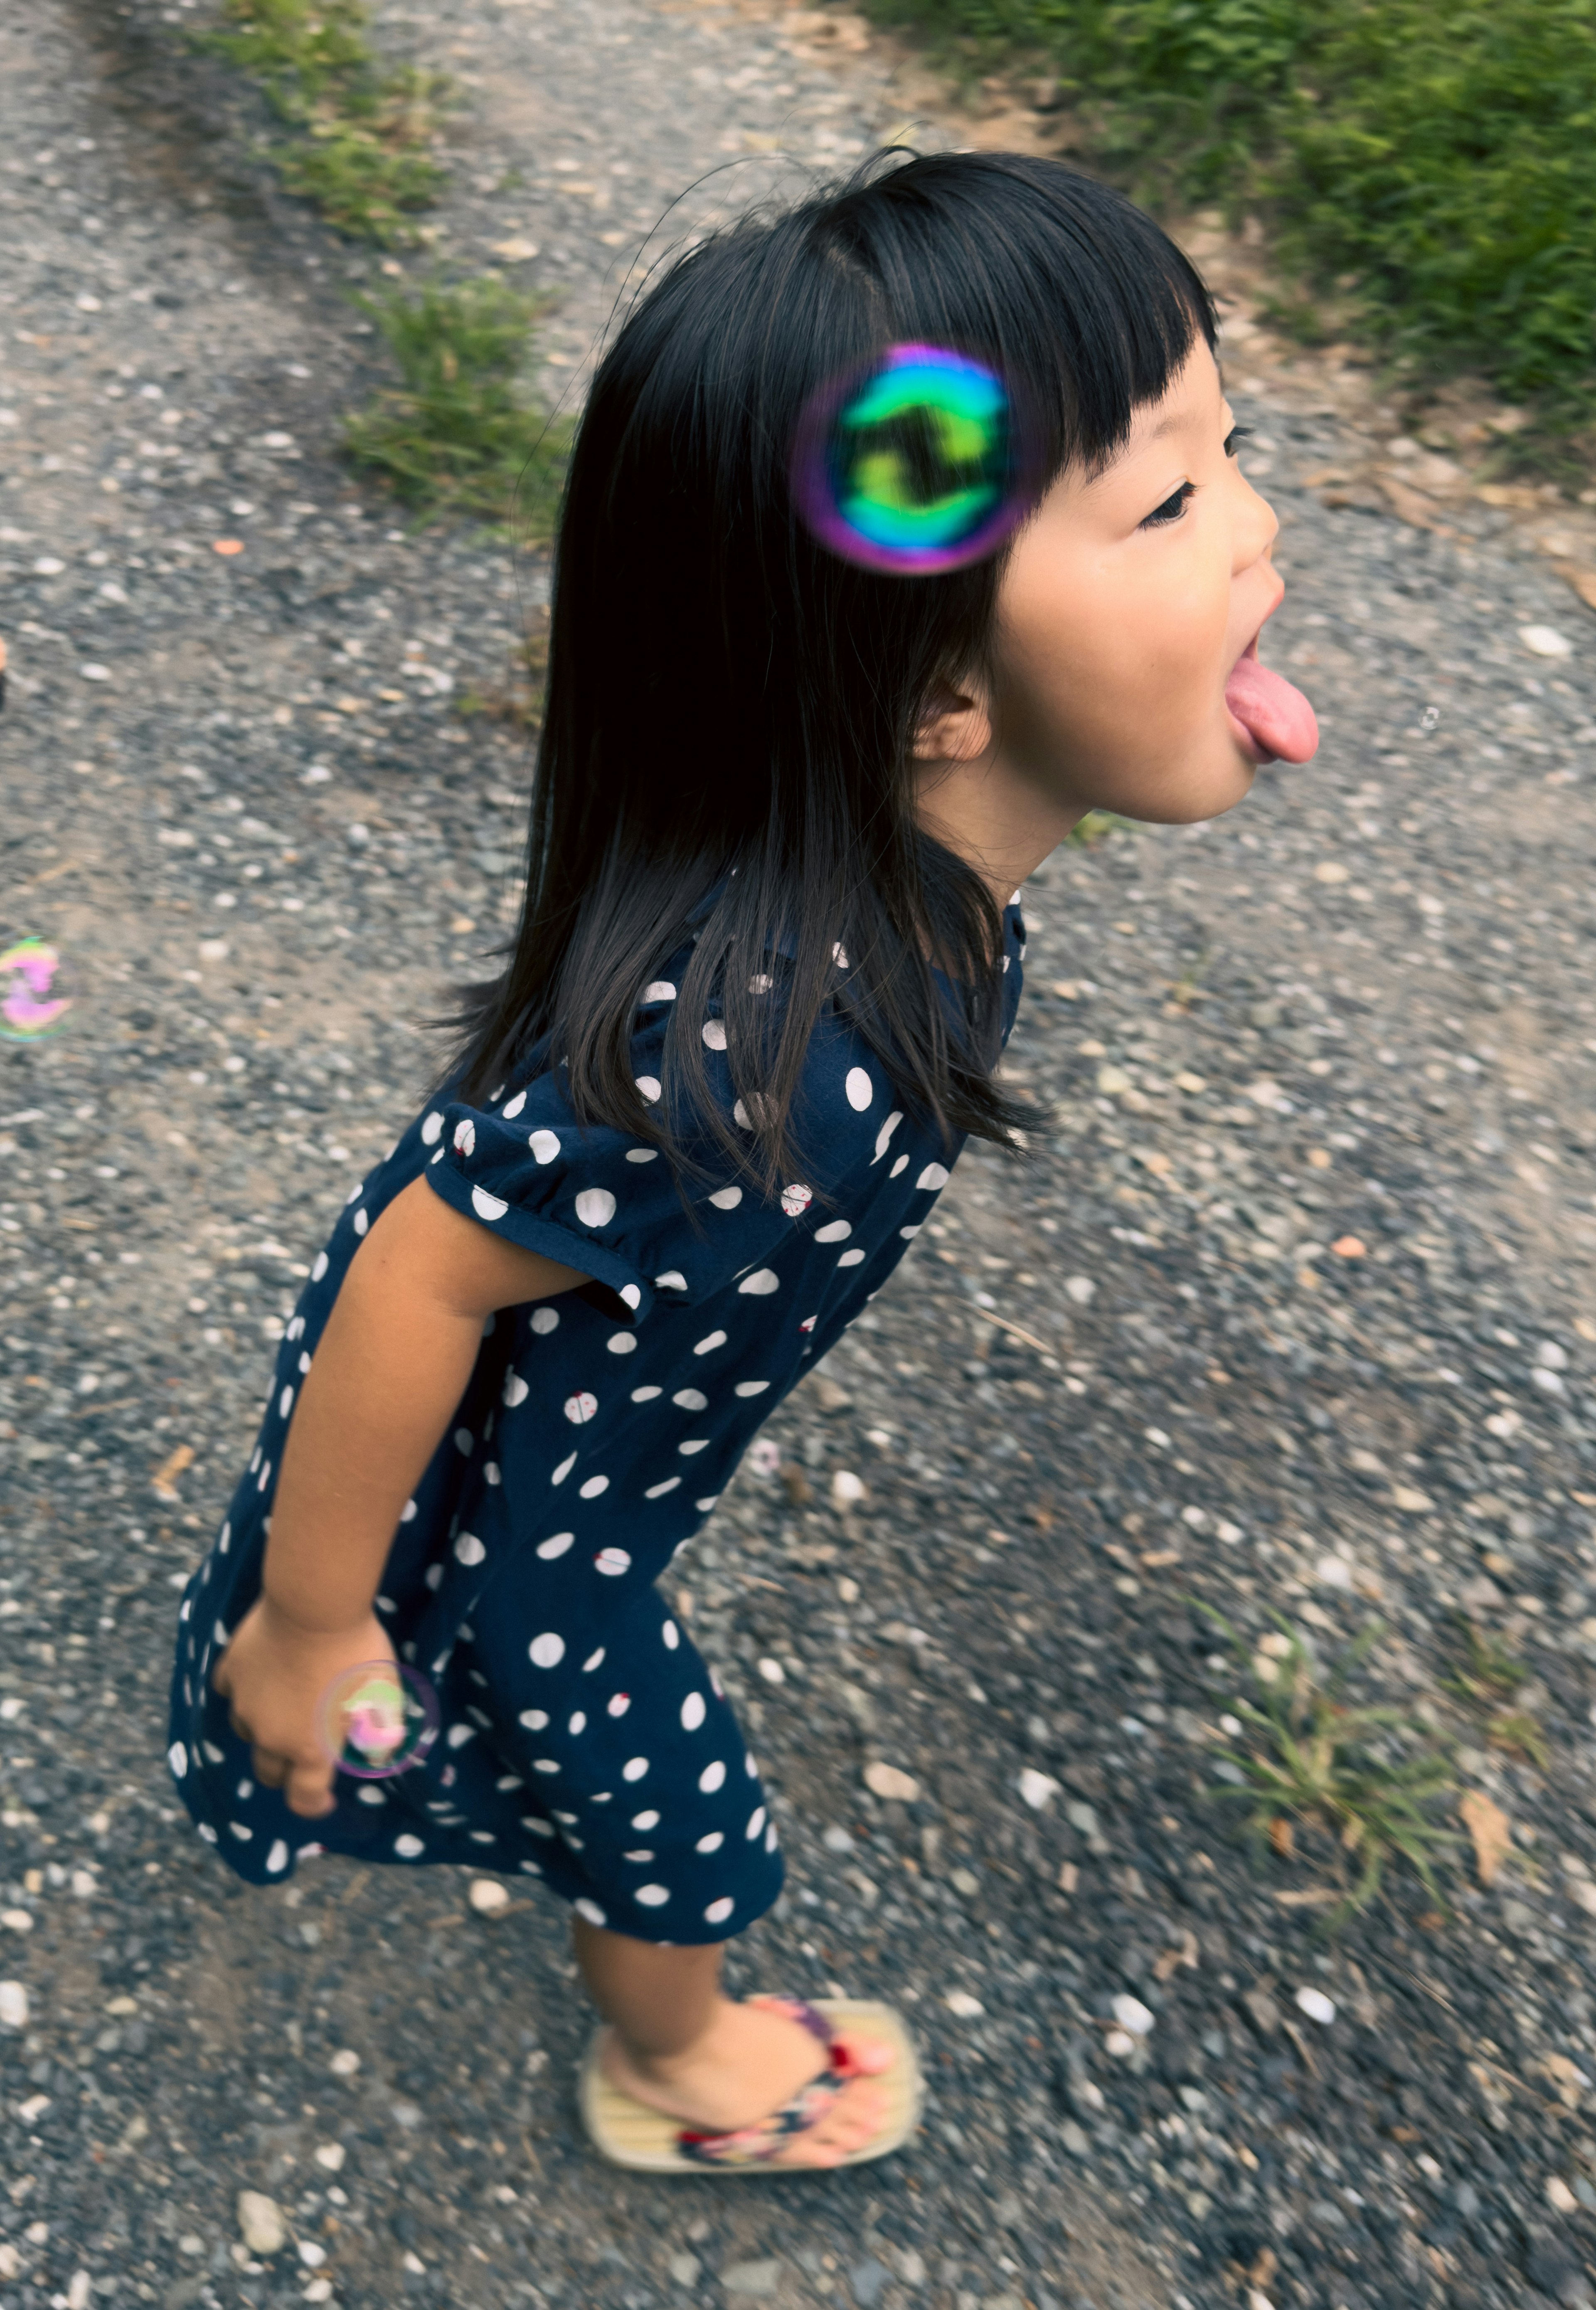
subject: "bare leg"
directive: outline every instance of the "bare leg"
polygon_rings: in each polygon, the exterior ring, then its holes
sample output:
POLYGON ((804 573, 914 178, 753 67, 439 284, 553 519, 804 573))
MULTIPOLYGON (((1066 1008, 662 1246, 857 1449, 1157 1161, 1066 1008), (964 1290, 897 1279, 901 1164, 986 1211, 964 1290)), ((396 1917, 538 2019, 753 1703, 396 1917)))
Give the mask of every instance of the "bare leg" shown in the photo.
MULTIPOLYGON (((632 2097, 695 2127, 718 2132, 750 2125, 772 2113, 829 2065, 811 2035, 778 2011, 724 1998, 720 1987, 721 1946, 666 1948, 612 1932, 573 1918, 575 1952, 594 2001, 611 2025, 602 2056, 606 2075, 632 2097)), ((838 2094, 826 2117, 775 2162, 828 2166, 867 2141, 880 2122, 885 2094, 872 2078, 890 2063, 890 2053, 873 2040, 847 2040, 847 2052, 861 2075, 838 2094)))

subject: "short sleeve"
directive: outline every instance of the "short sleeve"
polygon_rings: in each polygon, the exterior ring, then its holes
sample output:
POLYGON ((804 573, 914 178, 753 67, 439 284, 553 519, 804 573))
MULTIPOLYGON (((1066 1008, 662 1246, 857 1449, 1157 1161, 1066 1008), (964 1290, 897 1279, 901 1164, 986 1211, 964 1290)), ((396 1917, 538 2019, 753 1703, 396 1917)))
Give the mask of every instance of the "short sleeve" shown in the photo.
MULTIPOLYGON (((482 1107, 445 1099, 421 1122, 428 1182, 450 1206, 524 1248, 579 1270, 616 1293, 636 1321, 645 1317, 656 1299, 686 1307, 708 1298, 768 1256, 791 1221, 778 1199, 767 1199, 750 1180, 731 1177, 724 1159, 706 1177, 680 1181, 672 1166, 655 1147, 608 1125, 579 1123, 571 1112, 558 1075, 551 1072, 482 1107)), ((634 1039, 632 1058, 644 1099, 659 1098, 664 1001, 634 1039)))

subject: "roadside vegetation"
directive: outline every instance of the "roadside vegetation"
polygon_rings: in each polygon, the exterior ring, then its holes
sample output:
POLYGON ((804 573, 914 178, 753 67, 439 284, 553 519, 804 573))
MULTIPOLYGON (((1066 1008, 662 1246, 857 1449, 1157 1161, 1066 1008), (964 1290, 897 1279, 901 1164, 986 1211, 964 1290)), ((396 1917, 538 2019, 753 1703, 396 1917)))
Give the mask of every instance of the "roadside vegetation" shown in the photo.
POLYGON ((974 73, 1002 65, 1044 77, 1043 101, 1071 112, 1091 156, 1155 204, 1212 203, 1265 220, 1291 289, 1282 316, 1306 339, 1363 334, 1417 384, 1467 370, 1534 412, 1541 435, 1596 428, 1596 0, 863 0, 878 21, 916 25, 943 56, 974 73))

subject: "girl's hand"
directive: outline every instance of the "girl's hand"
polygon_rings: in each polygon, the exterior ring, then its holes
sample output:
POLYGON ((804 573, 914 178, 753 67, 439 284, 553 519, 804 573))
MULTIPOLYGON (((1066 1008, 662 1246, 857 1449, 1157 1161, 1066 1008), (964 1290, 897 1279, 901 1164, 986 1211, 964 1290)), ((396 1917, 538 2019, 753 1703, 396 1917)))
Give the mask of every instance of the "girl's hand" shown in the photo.
POLYGON ((334 1677, 362 1663, 396 1658, 389 1637, 373 1612, 337 1633, 308 1630, 285 1619, 264 1594, 243 1618, 213 1673, 213 1688, 230 1702, 232 1731, 252 1742, 252 1771, 260 1785, 283 1789, 290 1811, 307 1818, 321 1817, 336 1809, 332 1789, 334 1768, 317 1732, 321 1701, 334 1677))

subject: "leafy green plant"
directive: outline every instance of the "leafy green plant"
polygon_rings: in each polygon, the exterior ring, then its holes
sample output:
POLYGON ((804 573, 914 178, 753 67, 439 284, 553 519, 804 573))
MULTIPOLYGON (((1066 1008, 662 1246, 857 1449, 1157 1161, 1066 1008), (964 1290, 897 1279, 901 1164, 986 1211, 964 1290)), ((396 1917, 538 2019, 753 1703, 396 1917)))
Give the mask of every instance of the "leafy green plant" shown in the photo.
POLYGON ((400 291, 357 300, 386 339, 403 381, 344 421, 343 448, 351 462, 382 477, 399 499, 424 517, 447 510, 518 528, 532 539, 547 536, 557 505, 570 430, 569 422, 538 411, 522 389, 533 324, 546 300, 516 291, 492 276, 450 285, 433 282, 414 297, 400 291))
POLYGON ((449 88, 446 77, 407 68, 384 70, 368 39, 369 12, 360 0, 224 0, 223 27, 198 36, 199 44, 225 57, 257 82, 281 119, 299 134, 273 153, 288 189, 314 202, 332 226, 350 236, 396 247, 419 238, 412 214, 432 204, 447 175, 431 151, 449 88))
POLYGON ((1422 1727, 1399 1709, 1349 1704, 1346 1688, 1383 1632, 1379 1625, 1368 1626, 1327 1670, 1322 1670, 1306 1641, 1282 1619, 1274 1656, 1254 1655, 1225 1617, 1199 1602, 1198 1608, 1221 1630, 1247 1674, 1253 1697, 1236 1702, 1236 1712, 1253 1741, 1217 1752, 1241 1777, 1208 1792, 1218 1801, 1248 1807, 1245 1827, 1257 1844, 1284 1854, 1295 1851, 1294 1828, 1329 1841, 1338 1871, 1351 1864, 1359 1873, 1323 1924, 1333 1932, 1379 1896, 1387 1867, 1400 1858, 1413 1869, 1439 1907, 1444 1906, 1431 1857, 1455 1841, 1431 1820, 1427 1809, 1454 1786, 1450 1763, 1422 1727))
POLYGON ((1534 399, 1545 427, 1568 430, 1596 417, 1596 0, 865 0, 878 17, 921 24, 943 51, 984 65, 1002 57, 1046 64, 1100 158, 1141 191, 1179 200, 1211 198, 1271 216, 1305 311, 1331 297, 1355 325, 1424 377, 1471 368, 1514 399, 1534 399))
POLYGON ((1441 1678, 1441 1688, 1479 1718, 1489 1743, 1511 1754, 1522 1756, 1543 1770, 1549 1761, 1549 1748, 1539 1721, 1529 1709, 1510 1705, 1531 1674, 1527 1665, 1479 1628, 1459 1615, 1466 1655, 1461 1666, 1441 1678))
POLYGON ((1128 827, 1131 822, 1107 812, 1091 810, 1081 818, 1065 838, 1066 843, 1072 847, 1090 848, 1099 844, 1117 829, 1128 827))

